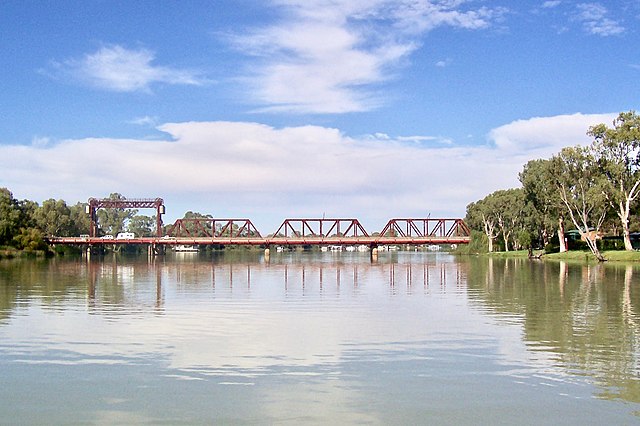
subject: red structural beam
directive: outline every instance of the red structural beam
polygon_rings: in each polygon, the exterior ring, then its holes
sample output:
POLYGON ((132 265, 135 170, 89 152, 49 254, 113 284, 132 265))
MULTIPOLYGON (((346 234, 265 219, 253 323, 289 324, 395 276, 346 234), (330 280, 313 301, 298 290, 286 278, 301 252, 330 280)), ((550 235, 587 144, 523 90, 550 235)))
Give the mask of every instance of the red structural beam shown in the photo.
POLYGON ((367 245, 373 247, 380 245, 413 244, 417 245, 432 244, 464 244, 469 243, 469 237, 465 236, 443 237, 386 237, 378 236, 344 237, 316 237, 312 236, 302 237, 173 237, 167 236, 162 238, 154 237, 144 237, 129 239, 113 239, 82 237, 47 237, 46 241, 51 244, 98 245, 125 245, 129 244, 160 245, 176 245, 180 244, 191 245, 251 245, 255 246, 286 245, 294 246, 299 245, 367 245))
POLYGON ((466 224, 462 219, 392 219, 388 222, 380 233, 381 236, 414 237, 451 237, 462 236, 466 237, 470 236, 470 230, 466 224))
POLYGON ((329 237, 333 236, 346 237, 357 237, 362 236, 366 237, 370 236, 357 219, 324 219, 285 219, 278 229, 273 235, 275 237, 308 237, 329 237))
POLYGON ((86 213, 90 215, 90 219, 91 223, 89 236, 93 237, 97 237, 97 210, 101 208, 119 208, 123 209, 132 208, 156 208, 156 227, 157 237, 162 237, 162 216, 165 212, 165 206, 162 198, 148 199, 103 199, 89 198, 86 213))
POLYGON ((176 237, 199 237, 220 238, 224 237, 233 238, 261 238, 261 234, 249 219, 229 219, 207 218, 193 218, 189 219, 179 219, 167 230, 167 236, 176 237))

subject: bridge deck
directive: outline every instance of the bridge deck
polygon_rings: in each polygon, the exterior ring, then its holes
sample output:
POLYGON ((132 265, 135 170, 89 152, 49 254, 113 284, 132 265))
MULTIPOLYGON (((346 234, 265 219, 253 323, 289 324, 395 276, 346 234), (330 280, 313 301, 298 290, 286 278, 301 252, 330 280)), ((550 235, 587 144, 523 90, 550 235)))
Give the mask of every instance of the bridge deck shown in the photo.
POLYGON ((177 237, 163 238, 149 237, 129 239, 113 239, 78 237, 51 237, 47 239, 50 244, 77 245, 121 245, 126 244, 149 245, 244 245, 258 246, 279 245, 285 246, 306 245, 365 245, 369 246, 386 245, 396 245, 409 244, 413 245, 436 244, 465 244, 469 242, 469 237, 461 236, 444 237, 440 236, 426 237, 397 237, 375 236, 343 237, 313 237, 234 237, 230 238, 222 237, 211 238, 207 237, 177 237))

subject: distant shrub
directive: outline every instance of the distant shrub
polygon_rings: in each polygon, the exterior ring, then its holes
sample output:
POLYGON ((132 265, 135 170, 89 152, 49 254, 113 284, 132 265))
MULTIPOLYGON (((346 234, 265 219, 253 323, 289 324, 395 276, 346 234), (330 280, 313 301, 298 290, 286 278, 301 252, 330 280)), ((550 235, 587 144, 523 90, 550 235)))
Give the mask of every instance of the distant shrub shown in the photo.
POLYGON ((549 254, 550 253, 558 253, 560 249, 559 245, 556 243, 549 243, 545 245, 544 249, 545 253, 549 254))

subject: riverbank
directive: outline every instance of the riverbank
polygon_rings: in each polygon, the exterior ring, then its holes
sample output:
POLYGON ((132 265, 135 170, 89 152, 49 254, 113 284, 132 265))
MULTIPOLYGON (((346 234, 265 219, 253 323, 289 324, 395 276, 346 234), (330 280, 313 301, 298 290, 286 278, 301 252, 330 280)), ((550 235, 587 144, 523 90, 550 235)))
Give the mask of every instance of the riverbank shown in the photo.
MULTIPOLYGON (((541 259, 579 261, 598 261, 591 252, 574 250, 562 253, 552 253, 546 254, 542 251, 534 251, 534 256, 540 256, 541 259)), ((640 262, 640 251, 603 251, 602 254, 607 261, 618 262, 640 262)), ((489 256, 503 258, 526 258, 530 255, 527 250, 522 250, 518 251, 486 253, 489 256)))
POLYGON ((23 258, 47 257, 52 255, 52 253, 48 251, 38 250, 19 250, 15 248, 9 247, 2 247, 0 250, 0 259, 4 259, 23 258))

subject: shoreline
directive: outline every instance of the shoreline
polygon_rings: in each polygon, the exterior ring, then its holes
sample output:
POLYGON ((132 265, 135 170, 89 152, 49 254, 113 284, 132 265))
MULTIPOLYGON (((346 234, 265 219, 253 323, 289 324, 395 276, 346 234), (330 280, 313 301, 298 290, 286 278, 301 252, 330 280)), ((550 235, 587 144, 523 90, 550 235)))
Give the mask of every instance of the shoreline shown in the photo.
MULTIPOLYGON (((595 256, 589 251, 579 251, 575 250, 562 253, 546 253, 539 251, 534 251, 534 255, 541 255, 535 260, 559 260, 580 261, 597 262, 595 256)), ((629 251, 619 250, 611 251, 601 251, 607 262, 640 262, 640 251, 629 251)), ((500 258, 528 258, 528 251, 524 250, 517 251, 484 253, 478 255, 500 258)))

